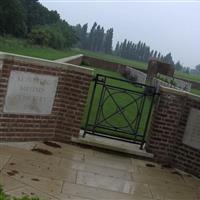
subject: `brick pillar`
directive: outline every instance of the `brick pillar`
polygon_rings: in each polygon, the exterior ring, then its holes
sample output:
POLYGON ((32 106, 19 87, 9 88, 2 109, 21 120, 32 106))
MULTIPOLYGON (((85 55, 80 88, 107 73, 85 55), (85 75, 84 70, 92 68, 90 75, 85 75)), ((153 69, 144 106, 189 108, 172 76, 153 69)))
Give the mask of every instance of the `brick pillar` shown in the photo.
POLYGON ((166 93, 166 92, 161 90, 160 93, 160 98, 157 104, 153 114, 153 118, 150 127, 148 142, 147 147, 147 151, 148 151, 154 154, 154 156, 155 160, 164 163, 171 163, 176 142, 176 137, 177 130, 179 126, 180 120, 185 102, 185 97, 179 95, 166 93))

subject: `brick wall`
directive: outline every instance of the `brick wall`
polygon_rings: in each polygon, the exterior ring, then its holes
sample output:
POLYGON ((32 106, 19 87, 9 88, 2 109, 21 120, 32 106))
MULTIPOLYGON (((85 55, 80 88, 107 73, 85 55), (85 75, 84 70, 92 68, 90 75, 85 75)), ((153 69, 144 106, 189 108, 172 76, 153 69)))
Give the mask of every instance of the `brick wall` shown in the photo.
MULTIPOLYGON (((96 58, 87 56, 83 56, 83 64, 84 64, 95 67, 104 69, 108 69, 113 71, 117 71, 121 73, 122 72, 124 71, 127 65, 120 64, 115 62, 111 62, 106 60, 96 58)), ((146 72, 146 70, 138 69, 137 70, 144 72, 146 72)), ((134 68, 133 66, 132 68, 134 68)))
MULTIPOLYGON (((56 60, 56 62, 67 63, 78 65, 84 64, 99 68, 108 69, 113 71, 117 71, 123 75, 127 66, 114 62, 112 62, 96 58, 87 56, 82 55, 84 54, 80 54, 78 55, 69 57, 61 59, 56 60)), ((191 83, 193 89, 200 89, 200 83, 188 80, 186 81, 190 83, 191 83)), ((131 66, 131 68, 138 70, 144 73, 147 73, 148 70, 135 68, 131 66)), ((153 68, 151 73, 158 73, 157 68, 153 68)), ((164 71, 160 73, 167 73, 165 68, 162 67, 158 69, 160 70, 164 70, 164 71)), ((179 80, 185 81, 186 80, 179 78, 175 78, 179 80)), ((148 73, 150 73, 149 71, 148 73)), ((171 71, 170 73, 172 73, 171 71)))
POLYGON ((196 108, 200 110, 200 97, 184 92, 177 91, 173 89, 161 87, 160 94, 160 98, 157 104, 153 114, 153 118, 151 124, 147 146, 147 151, 153 153, 155 160, 161 163, 168 164, 193 174, 200 177, 200 150, 191 147, 186 145, 182 142, 189 114, 190 108, 196 108))
POLYGON ((69 64, 63 64, 44 60, 18 56, 9 54, 1 54, 0 57, 2 64, 0 80, 0 141, 16 141, 39 140, 56 139, 62 141, 69 141, 72 135, 74 136, 78 136, 80 128, 81 118, 82 118, 90 83, 92 76, 92 70, 69 64), (10 72, 13 70, 36 73, 37 74, 58 76, 58 84, 52 112, 50 115, 42 115, 8 114, 4 113, 3 109, 8 83, 10 72))

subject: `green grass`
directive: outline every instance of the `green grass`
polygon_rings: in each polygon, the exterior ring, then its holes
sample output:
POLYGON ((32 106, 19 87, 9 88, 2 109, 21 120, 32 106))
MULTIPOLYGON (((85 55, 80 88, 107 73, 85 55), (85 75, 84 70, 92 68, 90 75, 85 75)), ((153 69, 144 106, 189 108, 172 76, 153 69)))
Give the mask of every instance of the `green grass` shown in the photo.
POLYGON ((29 197, 25 196, 20 198, 17 198, 13 197, 13 198, 8 196, 8 195, 5 194, 1 186, 0 187, 0 200, 41 200, 39 198, 35 197, 29 197))
POLYGON ((192 81, 200 83, 200 75, 190 74, 183 72, 179 71, 175 71, 175 77, 178 78, 179 78, 192 81))
MULTIPOLYGON (((147 63, 129 60, 117 56, 100 53, 77 49, 67 50, 57 50, 50 48, 33 45, 29 44, 26 40, 13 38, 11 37, 0 37, 0 51, 1 51, 18 54, 29 56, 46 59, 53 60, 78 54, 82 53, 82 54, 114 62, 121 64, 132 66, 139 69, 147 69, 147 63)), ((181 78, 187 80, 191 80, 196 82, 200 82, 200 76, 198 75, 189 74, 182 72, 177 71, 176 70, 175 75, 177 78, 181 78)), ((199 94, 199 92, 195 90, 194 91, 199 94)))
MULTIPOLYGON (((96 113, 99 106, 99 100, 101 95, 102 87, 103 86, 97 86, 93 105, 91 112, 90 117, 89 123, 93 124, 95 120, 96 113)), ((118 81, 116 80, 110 80, 109 79, 108 84, 119 87, 140 92, 144 92, 144 88, 138 87, 130 83, 118 81)), ((147 98, 145 102, 143 113, 139 129, 139 134, 140 136, 136 139, 141 139, 140 135, 141 136, 143 135, 147 118, 150 105, 150 99, 147 98)), ((122 107, 131 102, 132 101, 132 97, 130 95, 122 93, 117 93, 114 95, 118 104, 122 107)), ((108 98, 105 102, 103 108, 104 115, 107 116, 116 111, 116 106, 111 98, 108 98)), ((136 104, 135 103, 125 109, 124 113, 129 121, 133 121, 133 119, 135 119, 137 114, 136 110, 137 110, 136 104)), ((123 126, 127 124, 125 120, 121 117, 122 116, 118 114, 108 119, 108 123, 118 126, 123 126)), ((93 89, 94 83, 91 83, 87 102, 86 106, 82 123, 82 127, 86 126, 85 125, 88 112, 90 104, 90 101, 93 89)), ((105 75, 114 77, 124 79, 119 73, 107 70, 96 68, 92 68, 95 69, 95 74, 99 73, 105 75)), ((111 131, 106 131, 106 132, 102 129, 98 128, 97 130, 105 132, 107 134, 113 135, 117 135, 126 138, 133 139, 135 135, 129 135, 118 133, 111 131)), ((137 97, 139 97, 135 94, 132 94, 132 96, 137 97)), ((104 121, 103 125, 107 125, 104 121)), ((108 94, 109 93, 104 94, 107 96, 108 94)), ((111 92, 115 92, 113 91, 111 90, 111 92)), ((102 115, 101 118, 102 120, 102 115)))
MULTIPOLYGON (((147 70, 148 64, 144 62, 135 61, 122 58, 117 56, 94 52, 83 50, 76 49, 76 51, 85 55, 101 59, 109 61, 114 62, 121 64, 127 65, 140 69, 147 70)), ((200 82, 200 75, 189 74, 184 72, 179 71, 175 71, 175 77, 178 78, 184 79, 186 80, 190 80, 196 82, 200 82)))
POLYGON ((50 48, 33 45, 29 44, 26 40, 13 38, 7 37, 6 38, 0 37, 0 51, 2 51, 17 54, 34 57, 52 60, 58 59, 78 54, 78 52, 74 50, 57 50, 50 48))
POLYGON ((191 92, 192 93, 200 96, 200 90, 196 89, 192 89, 191 92))

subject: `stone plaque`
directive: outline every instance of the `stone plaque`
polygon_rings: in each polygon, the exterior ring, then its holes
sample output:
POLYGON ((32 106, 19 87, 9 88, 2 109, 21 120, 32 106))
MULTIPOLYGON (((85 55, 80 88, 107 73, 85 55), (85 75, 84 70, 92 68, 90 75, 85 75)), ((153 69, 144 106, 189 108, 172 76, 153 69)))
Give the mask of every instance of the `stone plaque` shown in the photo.
POLYGON ((199 109, 191 108, 187 123, 186 130, 185 128, 185 133, 183 139, 183 143, 187 145, 200 150, 200 111, 199 109))
POLYGON ((58 79, 59 78, 55 76, 45 75, 39 75, 34 73, 17 71, 11 71, 8 84, 7 92, 5 100, 4 109, 3 111, 6 113, 23 114, 35 114, 42 115, 51 114, 51 112, 53 105, 57 87, 58 79))

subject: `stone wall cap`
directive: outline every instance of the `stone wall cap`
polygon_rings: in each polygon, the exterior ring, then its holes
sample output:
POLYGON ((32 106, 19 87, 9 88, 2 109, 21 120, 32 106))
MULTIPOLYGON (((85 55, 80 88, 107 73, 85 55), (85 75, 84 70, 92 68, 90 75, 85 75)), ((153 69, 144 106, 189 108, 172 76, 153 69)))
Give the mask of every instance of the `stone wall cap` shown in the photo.
POLYGON ((66 63, 75 59, 76 59, 80 58, 84 56, 83 54, 80 54, 72 56, 59 59, 53 61, 57 62, 66 63))
POLYGON ((62 68, 64 70, 72 70, 83 73, 90 74, 92 75, 94 70, 90 68, 80 66, 72 64, 67 63, 63 63, 55 61, 46 60, 46 59, 37 58, 26 56, 25 56, 14 54, 2 52, 0 52, 0 60, 6 60, 22 62, 31 64, 36 65, 44 66, 47 67, 58 68, 62 68))
POLYGON ((163 92, 172 94, 180 96, 186 97, 197 100, 198 101, 200 101, 200 96, 195 94, 193 94, 189 92, 176 89, 163 86, 160 86, 160 92, 163 92))

